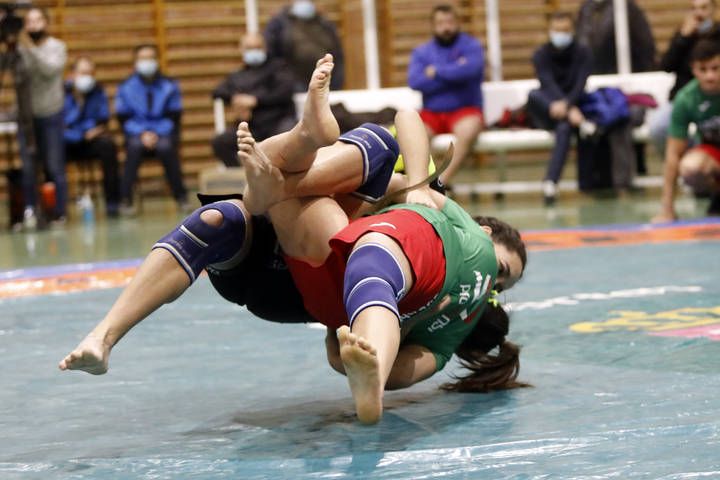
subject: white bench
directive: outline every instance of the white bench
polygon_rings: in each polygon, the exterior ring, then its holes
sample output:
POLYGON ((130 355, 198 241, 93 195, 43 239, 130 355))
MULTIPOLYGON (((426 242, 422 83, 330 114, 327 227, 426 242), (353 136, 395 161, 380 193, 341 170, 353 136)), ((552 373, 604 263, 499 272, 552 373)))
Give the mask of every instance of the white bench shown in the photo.
MULTIPOLYGON (((531 129, 484 130, 479 136, 474 147, 475 152, 498 154, 499 181, 505 181, 507 152, 551 148, 554 141, 554 134, 545 130, 531 129)), ((394 87, 372 90, 342 90, 330 92, 330 104, 343 103, 347 110, 354 112, 378 111, 385 107, 420 110, 422 103, 422 98, 420 93, 407 87, 394 87)), ((625 75, 598 75, 590 76, 587 83, 587 90, 591 91, 600 87, 618 87, 626 93, 646 93, 652 95, 661 106, 667 102, 668 94, 674 83, 675 75, 664 72, 648 72, 625 75)), ((504 110, 519 108, 526 103, 530 91, 539 87, 537 79, 483 82, 485 122, 489 125, 499 120, 504 110)), ((649 136, 649 125, 655 112, 653 109, 647 113, 645 124, 635 129, 633 133, 635 140, 642 142, 647 141, 649 136)), ((435 151, 444 151, 454 139, 450 133, 434 136, 431 147, 435 151)), ((215 105, 216 121, 216 131, 221 132, 225 127, 224 112, 221 101, 215 105)), ((304 103, 305 94, 295 94, 295 102, 300 114, 304 103)))

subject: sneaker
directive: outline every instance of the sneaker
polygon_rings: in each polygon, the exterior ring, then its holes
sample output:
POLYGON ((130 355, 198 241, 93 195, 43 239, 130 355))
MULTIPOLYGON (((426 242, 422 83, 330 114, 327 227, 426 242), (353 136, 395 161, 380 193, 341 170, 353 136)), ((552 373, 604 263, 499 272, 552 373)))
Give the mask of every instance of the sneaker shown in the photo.
POLYGON ((551 180, 545 180, 542 184, 542 189, 545 206, 549 206, 554 205, 557 197, 558 189, 557 184, 551 180))
POLYGON ((182 200, 177 203, 178 207, 178 211, 182 214, 187 215, 193 212, 195 209, 191 204, 191 203, 186 200, 182 200))
POLYGON ((23 226, 24 230, 29 231, 36 231, 38 224, 38 220, 34 210, 32 207, 26 207, 24 211, 23 218, 23 226))
POLYGON ((135 217, 137 214, 137 210, 133 205, 124 203, 122 204, 121 204, 119 208, 119 212, 120 216, 128 218, 135 217))
POLYGON ((65 227, 67 223, 67 217, 63 215, 64 216, 60 216, 53 220, 49 222, 49 225, 51 229, 61 229, 65 227))
POLYGON ((716 193, 711 196, 711 200, 707 210, 707 216, 720 216, 720 193, 716 193))

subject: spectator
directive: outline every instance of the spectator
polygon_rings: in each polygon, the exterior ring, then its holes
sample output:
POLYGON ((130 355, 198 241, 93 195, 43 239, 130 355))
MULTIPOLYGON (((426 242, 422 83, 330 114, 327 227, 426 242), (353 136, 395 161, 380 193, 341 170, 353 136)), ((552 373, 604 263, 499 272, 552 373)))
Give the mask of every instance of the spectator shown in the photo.
POLYGON ((212 143, 214 154, 227 166, 238 166, 236 130, 240 121, 247 121, 258 141, 291 129, 296 122, 296 113, 293 98, 293 77, 285 62, 279 58, 267 59, 265 44, 262 34, 250 33, 244 36, 241 42, 241 48, 244 64, 242 68, 230 74, 213 92, 213 97, 221 99, 232 108, 233 122, 226 131, 216 136, 212 143))
POLYGON ((467 34, 460 31, 460 23, 457 13, 451 5, 443 4, 435 7, 432 11, 431 17, 434 39, 414 49, 411 56, 408 73, 408 83, 410 87, 421 92, 423 97, 423 105, 421 116, 431 136, 443 133, 453 133, 456 139, 454 155, 450 165, 440 178, 441 186, 447 184, 469 154, 482 128, 483 121, 481 84, 484 76, 484 55, 482 46, 478 40, 467 34))
POLYGON ((664 178, 661 213, 654 218, 653 222, 663 222, 677 220, 677 215, 674 206, 674 197, 678 175, 697 194, 711 194, 711 200, 707 215, 720 215, 720 43, 711 39, 701 39, 693 48, 690 59, 692 72, 695 78, 679 91, 674 100, 666 147, 664 178), (691 138, 687 132, 691 122, 697 126, 696 138, 691 138), (690 148, 691 143, 697 145, 690 148))
POLYGON ((541 46, 533 55, 533 64, 540 83, 540 89, 530 92, 528 102, 528 114, 536 127, 555 131, 555 142, 543 184, 543 193, 546 204, 553 204, 557 195, 557 186, 570 148, 571 138, 573 134, 584 120, 584 116, 578 107, 579 100, 584 91, 586 82, 592 67, 591 53, 587 47, 576 42, 574 36, 571 14, 558 12, 552 15, 550 22, 549 42, 541 46))
POLYGON ((665 146, 672 108, 672 101, 679 90, 693 79, 689 58, 693 48, 701 38, 710 37, 720 40, 720 27, 715 20, 716 0, 690 0, 691 7, 682 24, 671 40, 667 51, 663 56, 660 62, 661 69, 676 74, 676 81, 669 95, 670 102, 659 109, 653 117, 650 128, 650 136, 654 145, 660 156, 664 158, 665 152, 665 146))
POLYGON ((37 217, 35 209, 37 201, 36 181, 38 168, 44 171, 55 184, 56 198, 54 212, 48 212, 51 222, 55 224, 64 224, 66 220, 67 188, 63 142, 63 71, 67 58, 66 47, 63 42, 47 33, 49 18, 46 11, 37 7, 31 7, 25 15, 25 26, 19 37, 19 50, 30 78, 30 89, 34 145, 19 128, 18 140, 23 169, 24 225, 27 230, 37 229, 37 217))
POLYGON ((136 213, 132 203, 132 191, 143 155, 154 154, 158 156, 162 163, 174 197, 181 211, 186 211, 190 209, 187 199, 187 194, 183 181, 178 152, 180 120, 182 112, 181 95, 176 81, 164 75, 159 71, 157 46, 146 44, 135 47, 135 72, 119 85, 115 101, 115 109, 124 131, 126 146, 126 158, 124 172, 121 183, 121 214, 131 216, 136 213))
POLYGON ((326 53, 332 53, 335 65, 331 81, 331 89, 335 90, 342 89, 344 85, 344 58, 343 49, 335 25, 318 12, 315 3, 310 0, 295 0, 270 19, 264 32, 269 58, 280 57, 286 61, 294 77, 294 92, 306 92, 308 82, 315 67, 316 61, 326 53))
POLYGON ((117 148, 107 128, 110 116, 107 96, 102 86, 97 83, 94 76, 95 65, 89 57, 82 56, 76 59, 73 66, 72 78, 65 84, 65 97, 64 112, 65 132, 64 136, 67 157, 87 160, 96 158, 100 160, 102 168, 106 210, 108 217, 118 216, 119 200, 119 185, 117 148))
MULTIPOLYGON (((593 57, 593 74, 606 74, 617 73, 617 65, 613 0, 585 0, 580 8, 577 23, 577 37, 580 42, 590 47, 593 57)), ((655 67, 655 44, 650 26, 644 13, 633 0, 627 0, 627 5, 631 55, 631 66, 632 72, 652 71, 655 67)))

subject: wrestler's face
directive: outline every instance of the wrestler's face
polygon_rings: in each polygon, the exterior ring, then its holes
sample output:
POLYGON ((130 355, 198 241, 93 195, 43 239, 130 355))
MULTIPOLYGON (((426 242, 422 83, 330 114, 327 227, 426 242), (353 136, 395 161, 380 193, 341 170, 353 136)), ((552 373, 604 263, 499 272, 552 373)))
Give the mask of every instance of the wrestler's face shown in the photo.
POLYGON ((523 273, 523 266, 522 261, 517 252, 509 250, 504 244, 493 242, 498 266, 498 273, 495 284, 494 289, 498 291, 502 291, 507 290, 513 286, 521 277, 523 273))

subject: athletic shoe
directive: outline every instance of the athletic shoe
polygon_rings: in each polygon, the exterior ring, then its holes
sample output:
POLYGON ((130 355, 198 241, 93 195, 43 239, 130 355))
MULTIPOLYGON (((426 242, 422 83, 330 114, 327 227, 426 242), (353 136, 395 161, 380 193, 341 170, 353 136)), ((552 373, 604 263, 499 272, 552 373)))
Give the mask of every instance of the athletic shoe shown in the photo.
POLYGON ((542 188, 545 206, 550 206, 554 205, 557 197, 558 189, 557 184, 551 180, 545 180, 542 184, 542 188))
POLYGON ((23 226, 24 230, 29 231, 36 231, 38 224, 38 220, 34 210, 32 207, 26 207, 24 211, 23 220, 23 226))
POLYGON ((137 210, 134 206, 130 204, 122 203, 119 208, 119 213, 121 217, 132 218, 130 217, 135 217, 137 214, 137 210))
POLYGON ((720 216, 720 193, 716 193, 711 196, 711 200, 707 210, 707 216, 720 216))

